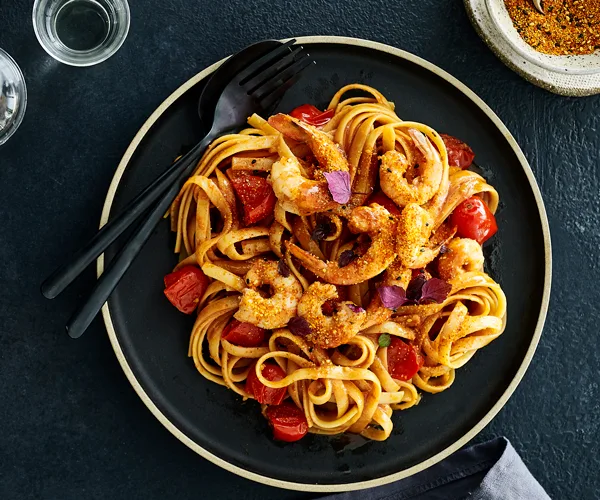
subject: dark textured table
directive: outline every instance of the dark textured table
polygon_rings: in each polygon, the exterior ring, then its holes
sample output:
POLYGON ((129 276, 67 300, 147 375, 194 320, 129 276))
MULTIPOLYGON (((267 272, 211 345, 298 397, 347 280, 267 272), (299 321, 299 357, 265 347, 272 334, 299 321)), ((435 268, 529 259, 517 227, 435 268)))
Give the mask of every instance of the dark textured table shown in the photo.
POLYGON ((600 210, 600 96, 578 99, 555 96, 527 83, 500 63, 476 35, 459 0, 352 1, 299 0, 295 2, 256 1, 202 2, 191 0, 148 0, 133 2, 130 36, 118 54, 104 63, 84 70, 55 63, 38 45, 31 24, 31 0, 0 0, 0 46, 11 54, 24 70, 29 92, 28 110, 20 130, 0 151, 0 499, 186 498, 311 498, 306 494, 272 489, 235 476, 198 457, 164 429, 139 400, 118 365, 100 318, 79 341, 70 340, 63 331, 65 320, 92 285, 96 274, 92 268, 58 300, 47 301, 38 293, 40 281, 95 232, 106 191, 121 154, 146 118, 174 89, 205 66, 257 39, 319 34, 354 36, 379 41, 413 52, 457 76, 492 107, 516 137, 536 174, 548 211, 553 241, 554 267, 552 301, 543 337, 529 371, 508 404, 475 441, 503 434, 511 440, 531 470, 554 499, 600 498, 600 410, 598 328, 600 230, 597 217, 600 210))

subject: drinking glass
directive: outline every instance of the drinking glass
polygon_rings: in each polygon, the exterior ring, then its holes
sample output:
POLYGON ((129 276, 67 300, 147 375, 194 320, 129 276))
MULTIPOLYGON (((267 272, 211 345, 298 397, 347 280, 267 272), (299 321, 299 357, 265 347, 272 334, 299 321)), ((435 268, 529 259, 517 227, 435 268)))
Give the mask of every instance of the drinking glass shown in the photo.
POLYGON ((0 145, 4 144, 14 133, 22 122, 26 107, 27 101, 27 94, 26 87, 23 75, 17 63, 4 51, 0 48, 0 145))
POLYGON ((130 22, 130 13, 127 0, 35 0, 33 11, 33 25, 37 38, 46 52, 59 61, 74 66, 90 66, 104 61, 113 55, 122 45, 128 34, 130 22))

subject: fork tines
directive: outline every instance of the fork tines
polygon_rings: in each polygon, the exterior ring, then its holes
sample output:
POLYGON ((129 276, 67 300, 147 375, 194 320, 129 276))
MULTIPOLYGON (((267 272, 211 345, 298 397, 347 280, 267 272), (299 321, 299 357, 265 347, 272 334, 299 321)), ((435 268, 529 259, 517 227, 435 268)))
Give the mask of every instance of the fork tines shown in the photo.
POLYGON ((282 64, 277 72, 270 78, 261 83, 261 85, 252 91, 258 101, 263 101, 268 97, 272 96, 273 93, 278 92, 282 93, 293 84, 302 71, 314 63, 309 54, 304 52, 301 47, 286 64, 282 64))
POLYGON ((276 62, 282 57, 289 53, 290 49, 297 40, 292 39, 279 46, 275 49, 270 51, 255 61, 237 75, 235 79, 238 80, 239 85, 245 85, 247 81, 271 66, 275 62, 276 62))
POLYGON ((265 108, 272 107, 297 80, 301 72, 314 62, 302 46, 293 45, 296 40, 292 39, 264 56, 244 70, 237 77, 240 85, 265 108))

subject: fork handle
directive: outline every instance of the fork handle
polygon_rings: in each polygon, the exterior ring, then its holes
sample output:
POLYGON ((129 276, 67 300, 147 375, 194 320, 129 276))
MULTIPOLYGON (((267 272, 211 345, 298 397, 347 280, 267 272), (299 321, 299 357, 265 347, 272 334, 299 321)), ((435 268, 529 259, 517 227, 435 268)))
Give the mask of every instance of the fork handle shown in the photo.
MULTIPOLYGON (((78 338, 83 334, 102 307, 129 267, 151 235, 158 224, 179 192, 182 185, 193 169, 193 163, 189 168, 178 169, 179 175, 143 221, 137 229, 110 263, 104 273, 100 276, 89 297, 76 311, 68 322, 66 328, 69 335, 73 338, 78 338)), ((209 133, 193 150, 203 150, 212 140, 215 134, 209 133)))
POLYGON ((159 198, 180 176, 189 176, 202 152, 208 144, 205 137, 185 155, 172 165, 131 201, 127 205, 118 215, 105 224, 87 244, 79 250, 64 264, 42 283, 41 292, 47 299, 52 299, 57 296, 80 275, 82 271, 101 254, 159 198))

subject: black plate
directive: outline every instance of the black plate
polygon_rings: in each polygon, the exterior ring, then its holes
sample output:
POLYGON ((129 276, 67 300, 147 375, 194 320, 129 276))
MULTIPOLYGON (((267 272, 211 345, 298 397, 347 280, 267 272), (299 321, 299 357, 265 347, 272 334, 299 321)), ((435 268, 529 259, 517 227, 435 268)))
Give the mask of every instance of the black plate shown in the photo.
MULTIPOLYGON (((373 86, 396 104, 400 118, 424 122, 441 132, 457 135, 473 147, 485 176, 500 192, 501 202, 497 217, 500 232, 485 249, 489 272, 502 286, 508 298, 508 321, 505 333, 458 371, 452 388, 438 395, 425 395, 419 406, 394 414, 394 432, 386 442, 370 442, 356 436, 324 437, 310 435, 296 444, 281 445, 273 441, 255 401, 242 402, 238 395, 201 377, 186 354, 193 320, 178 313, 163 296, 162 278, 177 263, 173 250, 174 238, 165 222, 160 225, 111 298, 104 312, 108 330, 120 362, 139 395, 162 423, 181 440, 203 456, 232 471, 258 481, 289 488, 323 490, 360 488, 404 477, 435 463, 474 436, 502 407, 522 377, 539 339, 547 306, 550 284, 550 244, 545 213, 535 180, 518 146, 496 116, 468 89, 441 70, 413 56, 384 45, 346 39, 305 38, 317 63, 286 96, 279 109, 286 111, 306 102, 324 106, 339 87, 356 81, 373 86)), ((198 141, 203 127, 196 114, 196 103, 203 84, 201 75, 174 94, 148 122, 135 139, 120 166, 108 196, 104 215, 118 210, 180 153, 181 149, 198 141)), ((105 253, 108 260, 115 255, 114 247, 105 253)))

